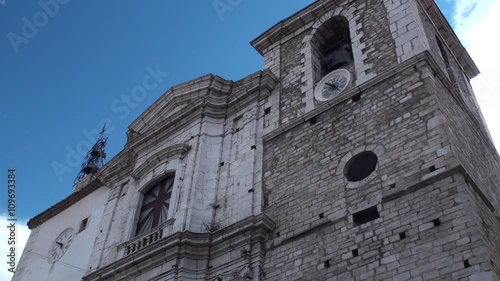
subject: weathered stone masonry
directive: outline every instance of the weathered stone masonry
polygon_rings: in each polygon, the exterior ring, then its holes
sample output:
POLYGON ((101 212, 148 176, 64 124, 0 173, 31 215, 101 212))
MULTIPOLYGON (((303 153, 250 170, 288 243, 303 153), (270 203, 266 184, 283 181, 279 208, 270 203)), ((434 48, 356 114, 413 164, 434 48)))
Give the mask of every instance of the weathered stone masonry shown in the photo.
POLYGON ((171 88, 130 125, 126 147, 93 177, 87 177, 77 185, 72 195, 31 220, 29 225, 33 230, 13 281, 48 280, 123 281, 178 280, 313 280, 346 281, 357 280, 418 281, 437 280, 498 281, 500 274, 500 159, 490 139, 469 82, 479 71, 432 0, 319 0, 271 28, 251 43, 264 58, 264 69, 237 81, 229 81, 214 75, 207 75, 171 88), (144 194, 164 178, 173 179, 166 221, 136 236, 136 230, 144 194), (343 92, 326 101, 316 101, 314 90, 333 64, 324 62, 340 44, 349 55, 341 67, 351 75, 351 82, 343 92), (77 235, 60 263, 49 263, 39 257, 46 253, 55 236, 67 227, 77 228, 82 219, 88 220, 88 227, 77 235))
POLYGON ((274 239, 268 244, 269 251, 266 257, 267 280, 283 280, 284 276, 298 280, 331 280, 342 280, 376 278, 382 280, 392 277, 399 281, 418 277, 424 280, 457 280, 472 273, 492 270, 487 249, 481 240, 480 226, 476 222, 471 204, 477 204, 466 182, 463 171, 452 152, 444 117, 435 95, 429 92, 426 83, 428 68, 423 62, 415 64, 416 69, 410 66, 402 72, 403 82, 398 74, 361 93, 361 100, 353 103, 347 96, 345 101, 317 115, 317 124, 305 122, 281 134, 266 139, 264 184, 267 206, 266 211, 277 223, 274 239), (379 164, 370 181, 352 187, 338 171, 347 155, 358 149, 380 151, 379 164), (373 205, 378 207, 380 218, 360 226, 355 226, 351 215, 373 205), (435 218, 440 220, 440 226, 433 226, 435 218), (471 267, 464 268, 465 259, 471 267), (353 257, 353 250, 357 251, 358 257, 353 257), (408 238, 400 239, 401 232, 408 238), (331 265, 325 268, 325 262, 331 265))
MULTIPOLYGON (((489 192, 498 180, 498 155, 492 145, 467 81, 467 75, 474 75, 474 67, 460 65, 465 55, 454 37, 438 31, 443 23, 429 17, 437 14, 427 1, 384 1, 384 8, 374 3, 367 5, 359 1, 344 9, 345 2, 320 17, 316 24, 304 23, 305 32, 291 37, 280 48, 300 37, 305 48, 294 60, 301 61, 304 68, 301 89, 306 96, 303 100, 304 111, 296 101, 297 83, 281 93, 282 130, 264 136, 264 174, 265 212, 277 223, 273 239, 267 244, 269 251, 266 257, 266 280, 386 280, 457 280, 470 277, 476 280, 497 280, 492 271, 497 272, 499 242, 493 233, 499 229, 497 204, 498 192, 489 192), (358 88, 351 88, 344 96, 328 103, 309 105, 315 81, 307 64, 314 60, 314 53, 308 45, 316 28, 329 18, 346 10, 355 15, 364 14, 363 21, 351 28, 355 67, 346 66, 355 76, 360 75, 360 68, 370 67, 371 79, 357 81, 358 88), (377 169, 366 179, 359 183, 348 182, 342 173, 349 158, 363 151, 375 151, 378 157, 377 169), (373 206, 377 207, 380 217, 367 225, 355 226, 353 214, 373 206), (358 37, 365 50, 377 51, 370 64, 367 56, 356 52, 358 37), (365 14, 376 12, 388 21, 367 20, 365 14), (360 26, 379 30, 376 36, 366 36, 360 26), (361 100, 354 102, 351 97, 361 94, 361 100), (394 41, 385 39, 384 34, 391 34, 394 41), (440 50, 437 40, 446 47, 440 50), (476 183, 486 181, 480 188, 476 183)), ((282 63, 280 73, 290 71, 282 63)), ((321 4, 309 9, 320 9, 321 4)))

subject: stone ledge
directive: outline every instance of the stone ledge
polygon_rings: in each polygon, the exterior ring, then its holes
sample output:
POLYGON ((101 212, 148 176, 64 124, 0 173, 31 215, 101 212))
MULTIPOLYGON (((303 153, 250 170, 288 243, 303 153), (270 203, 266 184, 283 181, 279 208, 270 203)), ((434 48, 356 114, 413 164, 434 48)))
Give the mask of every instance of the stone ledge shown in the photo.
POLYGON ((440 33, 447 45, 449 45, 454 55, 457 59, 461 63, 465 64, 465 69, 470 79, 474 78, 480 73, 479 70, 466 50, 461 43, 457 36, 439 8, 437 6, 434 0, 420 0, 416 2, 418 2, 421 7, 426 13, 435 26, 440 33))
POLYGON ((407 195, 413 193, 434 183, 441 180, 451 176, 455 174, 465 174, 465 169, 460 165, 445 171, 434 173, 424 174, 420 174, 417 179, 417 183, 406 183, 406 187, 403 187, 402 190, 383 196, 382 200, 382 204, 392 201, 407 195))
MULTIPOLYGON (((302 27, 306 26, 309 22, 313 21, 321 14, 334 9, 338 6, 338 1, 316 1, 289 17, 279 22, 252 41, 251 45, 263 56, 273 45, 285 40, 285 37, 297 29, 303 31, 302 27)), ((439 30, 446 43, 453 51, 454 55, 458 58, 460 62, 464 64, 469 78, 473 78, 479 74, 479 70, 466 50, 461 43, 450 25, 436 4, 433 0, 417 0, 419 4, 426 13, 430 14, 431 19, 437 24, 436 28, 439 30)))
MULTIPOLYGON (((489 209, 493 212, 498 212, 487 198, 477 186, 473 180, 467 173, 463 167, 460 165, 446 171, 435 173, 431 176, 424 179, 423 175, 418 176, 416 183, 408 183, 404 189, 385 196, 382 199, 381 204, 384 204, 393 201, 427 187, 439 181, 452 176, 456 174, 460 174, 464 176, 466 182, 470 184, 478 195, 489 209)), ((340 211, 340 215, 332 214, 324 218, 310 224, 310 226, 306 229, 291 233, 288 236, 280 238, 275 238, 269 241, 270 243, 267 250, 272 250, 297 240, 317 231, 333 225, 340 221, 346 219, 351 215, 344 211, 340 211)))
POLYGON ((135 237, 128 241, 117 246, 119 253, 122 249, 125 251, 125 255, 127 256, 145 248, 150 246, 159 240, 166 236, 170 235, 169 229, 175 221, 173 218, 168 220, 159 226, 155 227, 150 230, 135 237))
POLYGON ((191 88, 183 92, 173 94, 171 89, 160 98, 129 126, 128 138, 126 148, 138 153, 145 148, 151 139, 158 142, 172 134, 174 132, 181 129, 187 125, 200 119, 204 116, 223 119, 227 117, 228 113, 238 110, 245 106, 250 102, 259 98, 259 95, 254 95, 257 91, 269 92, 274 88, 278 80, 269 70, 263 70, 250 75, 236 82, 227 80, 224 83, 232 85, 229 87, 221 87, 219 81, 214 81, 203 89, 197 89, 197 91, 204 90, 200 96, 194 97, 190 100, 188 105, 184 106, 180 113, 165 117, 160 120, 162 112, 169 108, 174 108, 176 104, 185 104, 182 100, 184 95, 188 95, 191 88))
POLYGON ((270 233, 276 224, 265 214, 249 217, 235 224, 231 225, 212 233, 196 233, 187 231, 175 233, 154 243, 154 246, 144 248, 86 275, 81 280, 86 281, 115 280, 130 280, 130 277, 137 276, 162 264, 172 263, 176 270, 182 270, 177 259, 182 255, 183 258, 200 259, 209 259, 211 248, 215 246, 220 246, 229 239, 240 236, 245 240, 249 239, 248 232, 257 233, 257 238, 252 234, 251 240, 256 243, 265 239, 261 234, 270 233))
POLYGON ((135 180, 139 180, 144 174, 154 168, 163 161, 169 157, 176 156, 183 158, 185 154, 189 151, 191 147, 186 144, 179 144, 173 145, 168 147, 153 155, 146 159, 145 162, 140 165, 132 172, 131 177, 135 179, 135 180))
POLYGON ((98 189, 102 186, 102 182, 97 177, 87 185, 79 190, 73 193, 61 201, 57 203, 48 209, 29 220, 27 224, 29 229, 33 229, 37 227, 51 218, 60 213, 93 192, 98 189))
POLYGON ((432 59, 431 55, 426 51, 397 65, 391 69, 380 74, 360 85, 356 87, 351 88, 342 94, 328 101, 323 103, 311 111, 300 117, 298 117, 284 125, 269 133, 263 136, 263 140, 268 141, 278 136, 307 121, 311 118, 324 112, 336 106, 358 94, 362 93, 388 80, 399 75, 403 71, 414 66, 416 64, 422 61, 428 61, 432 59))

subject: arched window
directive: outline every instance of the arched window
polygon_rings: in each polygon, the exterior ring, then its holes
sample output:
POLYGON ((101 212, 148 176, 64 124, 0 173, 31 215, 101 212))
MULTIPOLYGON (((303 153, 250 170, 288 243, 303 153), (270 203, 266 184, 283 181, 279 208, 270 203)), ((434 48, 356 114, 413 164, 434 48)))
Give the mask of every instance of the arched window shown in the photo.
POLYGON ((161 181, 148 190, 144 195, 144 196, 137 226, 136 235, 146 232, 163 223, 168 219, 168 214, 174 181, 174 175, 161 181))
POLYGON ((353 61, 353 55, 351 45, 351 40, 348 21, 345 17, 339 16, 335 16, 324 23, 318 30, 316 34, 316 51, 319 58, 321 70, 321 76, 319 79, 330 72, 339 68, 353 61))

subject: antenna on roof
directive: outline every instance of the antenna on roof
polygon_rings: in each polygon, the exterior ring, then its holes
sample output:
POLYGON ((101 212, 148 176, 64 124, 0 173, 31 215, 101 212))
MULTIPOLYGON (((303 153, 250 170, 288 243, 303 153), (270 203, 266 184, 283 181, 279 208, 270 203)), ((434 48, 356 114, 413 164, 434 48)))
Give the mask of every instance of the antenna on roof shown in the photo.
POLYGON ((81 170, 75 179, 74 183, 75 185, 82 179, 86 176, 89 175, 93 176, 104 164, 104 159, 106 159, 106 154, 104 149, 106 145, 107 140, 108 139, 104 137, 104 133, 106 128, 106 122, 101 131, 98 139, 91 149, 87 154, 85 158, 85 162, 81 165, 82 169, 81 170))

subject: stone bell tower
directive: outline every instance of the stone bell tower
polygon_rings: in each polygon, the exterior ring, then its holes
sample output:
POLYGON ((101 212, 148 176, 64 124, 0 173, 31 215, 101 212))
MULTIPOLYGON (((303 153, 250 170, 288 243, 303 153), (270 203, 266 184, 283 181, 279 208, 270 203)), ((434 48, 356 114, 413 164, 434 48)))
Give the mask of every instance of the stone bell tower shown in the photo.
POLYGON ((265 280, 497 280, 500 269, 500 226, 499 156, 490 139, 469 82, 479 71, 433 0, 367 0, 363 1, 317 1, 289 18, 280 22, 253 41, 252 45, 263 55, 265 65, 279 80, 279 91, 275 95, 276 129, 264 135, 263 184, 265 213, 277 223, 272 239, 268 240, 265 267, 265 280))

